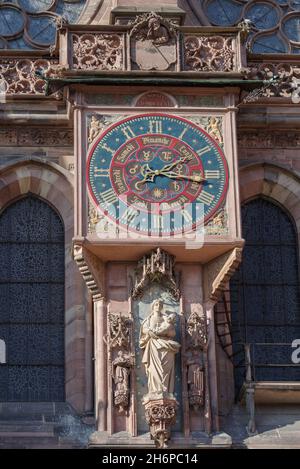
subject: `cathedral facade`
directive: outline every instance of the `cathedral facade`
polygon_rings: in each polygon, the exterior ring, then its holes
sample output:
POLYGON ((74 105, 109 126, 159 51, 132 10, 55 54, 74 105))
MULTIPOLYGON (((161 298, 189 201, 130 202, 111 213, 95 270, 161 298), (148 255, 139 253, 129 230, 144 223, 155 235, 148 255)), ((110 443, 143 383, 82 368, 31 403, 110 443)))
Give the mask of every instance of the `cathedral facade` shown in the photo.
POLYGON ((0 448, 300 448, 300 284, 299 280, 300 178, 300 7, 298 1, 194 0, 153 0, 150 8, 144 0, 58 0, 40 1, 16 0, 0 4, 0 448))

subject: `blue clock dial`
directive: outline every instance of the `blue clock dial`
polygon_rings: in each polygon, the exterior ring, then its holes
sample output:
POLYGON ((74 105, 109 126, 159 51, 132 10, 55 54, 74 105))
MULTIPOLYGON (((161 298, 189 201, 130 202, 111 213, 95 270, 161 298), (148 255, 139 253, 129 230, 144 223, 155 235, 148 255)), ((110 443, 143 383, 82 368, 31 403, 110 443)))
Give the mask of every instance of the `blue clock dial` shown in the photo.
POLYGON ((164 114, 149 114, 130 117, 112 126, 94 143, 89 154, 87 168, 87 177, 89 190, 94 202, 109 218, 127 229, 151 236, 163 236, 192 230, 199 224, 209 219, 224 200, 228 184, 228 171, 224 154, 216 142, 203 130, 191 122, 180 117, 164 114))

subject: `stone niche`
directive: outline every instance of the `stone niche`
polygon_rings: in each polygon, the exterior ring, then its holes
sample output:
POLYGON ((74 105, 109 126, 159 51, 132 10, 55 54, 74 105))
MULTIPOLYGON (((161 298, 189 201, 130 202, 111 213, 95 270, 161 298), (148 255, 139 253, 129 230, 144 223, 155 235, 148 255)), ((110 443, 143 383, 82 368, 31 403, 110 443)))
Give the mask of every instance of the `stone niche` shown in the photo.
MULTIPOLYGON (((185 442, 192 444, 202 438, 207 438, 207 432, 210 427, 210 404, 208 380, 207 349, 207 321, 202 304, 202 270, 200 265, 177 264, 175 268, 175 258, 164 251, 159 248, 147 253, 136 263, 108 263, 106 270, 107 286, 107 332, 104 340, 107 347, 107 360, 106 367, 102 369, 102 381, 107 383, 107 426, 94 433, 90 441, 91 446, 119 445, 121 440, 127 445, 139 447, 152 446, 163 448, 185 442)), ((96 341, 104 339, 95 336, 96 341)))

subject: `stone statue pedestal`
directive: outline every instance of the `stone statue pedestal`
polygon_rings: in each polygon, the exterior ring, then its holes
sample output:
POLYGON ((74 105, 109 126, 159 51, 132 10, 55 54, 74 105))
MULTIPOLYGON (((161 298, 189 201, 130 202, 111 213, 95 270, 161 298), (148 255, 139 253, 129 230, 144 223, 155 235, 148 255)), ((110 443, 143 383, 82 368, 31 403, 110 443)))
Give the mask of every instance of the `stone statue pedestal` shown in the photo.
POLYGON ((178 407, 178 403, 175 398, 161 398, 163 399, 150 400, 145 403, 145 412, 146 420, 150 428, 151 436, 155 443, 158 448, 167 448, 167 443, 170 437, 170 431, 171 425, 175 424, 176 418, 176 412, 178 407))

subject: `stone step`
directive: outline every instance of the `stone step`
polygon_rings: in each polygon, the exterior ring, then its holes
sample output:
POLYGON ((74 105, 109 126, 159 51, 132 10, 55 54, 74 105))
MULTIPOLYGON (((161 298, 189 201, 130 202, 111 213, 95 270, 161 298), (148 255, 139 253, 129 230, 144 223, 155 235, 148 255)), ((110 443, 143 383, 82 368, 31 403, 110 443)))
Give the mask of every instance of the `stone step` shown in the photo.
POLYGON ((52 423, 47 423, 39 421, 22 421, 24 422, 16 421, 11 420, 7 421, 0 420, 0 437, 4 434, 8 436, 12 436, 17 433, 19 438, 21 435, 26 436, 36 435, 37 433, 42 436, 54 436, 54 431, 55 425, 52 423))
POLYGON ((0 449, 27 449, 50 448, 58 448, 58 437, 46 437, 40 436, 42 437, 24 436, 22 437, 14 435, 13 437, 5 436, 0 436, 0 449))

